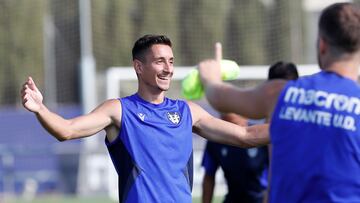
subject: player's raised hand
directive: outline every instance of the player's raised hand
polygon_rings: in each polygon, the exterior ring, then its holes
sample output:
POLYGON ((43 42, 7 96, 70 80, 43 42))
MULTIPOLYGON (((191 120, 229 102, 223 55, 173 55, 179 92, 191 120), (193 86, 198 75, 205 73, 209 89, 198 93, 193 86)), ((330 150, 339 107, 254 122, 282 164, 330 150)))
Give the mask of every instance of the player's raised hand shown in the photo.
POLYGON ((21 92, 21 97, 23 106, 28 110, 35 113, 39 111, 42 105, 43 97, 41 93, 36 86, 36 85, 32 78, 30 76, 25 83, 23 85, 21 92))
POLYGON ((221 65, 220 63, 222 59, 222 48, 220 43, 219 42, 215 44, 215 58, 211 59, 208 59, 200 62, 198 66, 199 71, 200 75, 200 78, 202 82, 202 84, 207 85, 210 81, 211 83, 213 82, 218 83, 216 82, 221 82, 221 65))

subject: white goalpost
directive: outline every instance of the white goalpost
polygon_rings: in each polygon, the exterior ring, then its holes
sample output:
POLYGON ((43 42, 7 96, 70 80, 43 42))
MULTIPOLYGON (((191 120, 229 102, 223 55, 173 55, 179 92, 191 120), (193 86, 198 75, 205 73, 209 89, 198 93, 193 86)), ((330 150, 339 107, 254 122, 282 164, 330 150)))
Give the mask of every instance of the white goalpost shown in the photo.
MULTIPOLYGON (((120 93, 121 81, 124 80, 137 80, 136 75, 132 67, 110 67, 106 72, 106 95, 107 99, 120 97, 120 93)), ((240 66, 240 73, 237 79, 240 80, 265 80, 267 76, 269 65, 255 65, 253 66, 240 66)), ((298 69, 300 76, 309 75, 319 71, 318 65, 314 64, 310 64, 308 65, 302 65, 298 66, 298 69)), ((172 80, 182 80, 194 67, 179 66, 175 68, 175 72, 173 76, 172 80)))

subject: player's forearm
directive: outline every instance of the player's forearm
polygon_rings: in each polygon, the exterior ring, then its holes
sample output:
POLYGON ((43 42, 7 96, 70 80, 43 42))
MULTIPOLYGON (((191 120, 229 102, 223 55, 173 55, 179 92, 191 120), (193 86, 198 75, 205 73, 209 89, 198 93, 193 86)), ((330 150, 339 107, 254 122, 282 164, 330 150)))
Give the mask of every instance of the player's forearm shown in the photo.
POLYGON ((42 105, 39 111, 35 113, 37 118, 44 128, 59 141, 64 141, 70 139, 72 136, 72 132, 70 128, 69 129, 70 122, 67 120, 52 112, 44 105, 42 105))
POLYGON ((258 124, 260 125, 255 125, 246 127, 246 132, 245 139, 248 145, 257 146, 261 146, 265 145, 270 144, 270 137, 269 128, 269 124, 258 124))
POLYGON ((261 146, 269 144, 268 124, 265 124, 248 127, 243 127, 227 122, 215 118, 211 118, 206 120, 206 121, 199 125, 199 127, 195 129, 195 132, 209 140, 216 142, 245 148, 261 146))
POLYGON ((211 105, 212 107, 221 112, 228 112, 228 110, 226 107, 225 102, 227 98, 226 97, 221 95, 226 91, 228 91, 225 89, 231 88, 228 86, 230 85, 223 82, 209 82, 204 85, 204 86, 206 94, 206 97, 208 101, 211 105))
POLYGON ((231 112, 236 113, 250 119, 262 119, 269 116, 269 112, 271 112, 270 105, 274 103, 274 101, 277 97, 276 93, 280 92, 282 90, 275 87, 271 84, 265 83, 256 88, 240 88, 228 83, 210 83, 206 85, 206 95, 209 102, 215 109, 221 112, 231 112))

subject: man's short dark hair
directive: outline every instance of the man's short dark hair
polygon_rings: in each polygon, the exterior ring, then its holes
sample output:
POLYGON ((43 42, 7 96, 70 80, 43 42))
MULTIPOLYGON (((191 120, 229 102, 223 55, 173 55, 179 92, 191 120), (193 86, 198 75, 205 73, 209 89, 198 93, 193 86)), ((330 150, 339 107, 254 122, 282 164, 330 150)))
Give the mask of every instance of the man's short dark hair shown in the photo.
POLYGON ((328 43, 333 47, 345 53, 352 53, 357 52, 360 48, 360 6, 352 3, 335 3, 325 9, 322 13, 320 17, 319 24, 319 32, 321 37, 328 43))
POLYGON ((145 35, 136 41, 132 50, 132 54, 133 60, 138 59, 136 60, 144 61, 144 55, 149 48, 153 45, 158 44, 163 44, 172 47, 172 44, 169 38, 164 35, 152 35, 148 34, 150 35, 145 35))
POLYGON ((277 79, 295 80, 299 77, 297 69, 294 63, 288 62, 279 61, 270 66, 268 74, 268 80, 277 79))

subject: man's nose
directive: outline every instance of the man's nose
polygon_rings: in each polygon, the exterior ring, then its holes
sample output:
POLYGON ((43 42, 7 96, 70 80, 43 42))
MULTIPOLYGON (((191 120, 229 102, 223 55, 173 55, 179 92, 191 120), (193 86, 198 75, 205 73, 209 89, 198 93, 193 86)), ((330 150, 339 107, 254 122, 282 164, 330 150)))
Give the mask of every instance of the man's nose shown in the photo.
POLYGON ((166 62, 164 66, 164 70, 168 72, 172 72, 173 70, 173 64, 170 62, 166 62))

